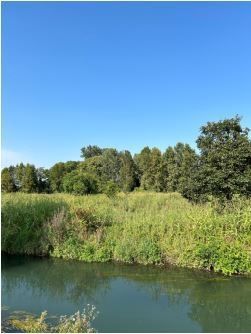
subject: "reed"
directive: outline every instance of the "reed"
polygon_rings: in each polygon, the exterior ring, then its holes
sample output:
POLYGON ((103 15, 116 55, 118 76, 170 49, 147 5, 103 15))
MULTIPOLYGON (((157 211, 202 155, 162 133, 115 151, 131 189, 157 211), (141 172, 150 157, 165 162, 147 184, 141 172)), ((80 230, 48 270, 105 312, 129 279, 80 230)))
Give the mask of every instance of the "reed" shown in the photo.
POLYGON ((178 193, 165 193, 135 192, 127 194, 121 193, 112 199, 102 195, 77 196, 62 194, 45 195, 16 193, 3 195, 2 202, 2 250, 11 253, 18 253, 40 255, 47 255, 69 259, 76 259, 90 262, 119 261, 130 263, 155 264, 160 265, 171 263, 180 266, 200 268, 217 271, 226 274, 251 273, 251 200, 237 197, 223 206, 212 199, 208 204, 191 204, 178 193))

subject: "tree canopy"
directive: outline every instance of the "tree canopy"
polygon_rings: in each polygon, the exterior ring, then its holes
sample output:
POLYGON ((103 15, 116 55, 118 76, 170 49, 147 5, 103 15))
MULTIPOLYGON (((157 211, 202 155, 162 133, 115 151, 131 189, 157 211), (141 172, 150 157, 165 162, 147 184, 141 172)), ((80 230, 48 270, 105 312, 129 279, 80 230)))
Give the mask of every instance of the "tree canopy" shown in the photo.
POLYGON ((128 150, 119 152, 116 148, 101 148, 96 145, 91 145, 81 148, 81 156, 83 161, 76 161, 58 162, 49 169, 39 168, 29 164, 25 165, 21 163, 16 166, 11 166, 2 170, 2 192, 9 192, 19 191, 26 192, 65 192, 77 194, 85 194, 102 192, 112 196, 118 191, 130 192, 137 188, 148 191, 165 192, 179 192, 188 199, 197 200, 206 199, 209 195, 229 200, 235 194, 251 196, 251 143, 248 129, 241 126, 241 117, 236 117, 216 122, 209 122, 201 127, 197 142, 198 153, 186 143, 178 143, 173 147, 169 145, 163 153, 157 148, 144 147, 141 152, 132 156, 128 150))

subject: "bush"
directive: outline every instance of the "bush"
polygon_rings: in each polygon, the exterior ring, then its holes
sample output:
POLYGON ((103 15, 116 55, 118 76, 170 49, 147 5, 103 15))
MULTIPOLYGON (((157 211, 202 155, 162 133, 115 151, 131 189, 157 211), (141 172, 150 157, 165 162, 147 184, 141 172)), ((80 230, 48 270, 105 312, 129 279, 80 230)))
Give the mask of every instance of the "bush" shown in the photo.
POLYGON ((63 188, 64 192, 69 193, 75 194, 76 195, 93 194, 98 193, 98 182, 95 176, 85 173, 81 173, 75 170, 71 172, 64 176, 62 184, 63 184, 63 188))

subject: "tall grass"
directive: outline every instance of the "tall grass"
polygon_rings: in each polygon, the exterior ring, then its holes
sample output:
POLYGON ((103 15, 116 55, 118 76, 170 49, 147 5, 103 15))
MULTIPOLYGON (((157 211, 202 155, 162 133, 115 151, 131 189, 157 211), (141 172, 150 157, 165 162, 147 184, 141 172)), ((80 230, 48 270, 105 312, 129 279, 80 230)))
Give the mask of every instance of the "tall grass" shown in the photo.
POLYGON ((4 194, 2 197, 2 246, 2 250, 13 254, 17 253, 33 255, 47 255, 50 247, 44 225, 56 214, 67 207, 67 203, 55 197, 51 198, 47 195, 28 194, 16 193, 14 194, 4 194))
POLYGON ((202 205, 193 205, 176 193, 157 193, 137 192, 139 193, 120 194, 115 198, 109 198, 104 195, 76 196, 62 194, 54 195, 30 195, 18 194, 4 195, 2 209, 3 216, 2 243, 2 250, 13 253, 46 254, 57 257, 77 259, 90 262, 97 261, 108 261, 113 260, 131 263, 154 264, 163 264, 170 263, 182 266, 209 269, 226 274, 251 273, 251 201, 237 197, 225 207, 219 209, 219 205, 214 202, 202 205))
POLYGON ((56 324, 52 325, 47 318, 47 311, 42 312, 40 316, 35 316, 35 315, 23 312, 18 313, 18 312, 9 316, 9 319, 5 320, 4 327, 3 329, 18 331, 22 331, 24 333, 95 333, 95 329, 92 326, 92 322, 96 317, 98 313, 95 307, 88 304, 86 308, 82 312, 78 311, 74 314, 70 316, 62 316, 58 319, 56 324))

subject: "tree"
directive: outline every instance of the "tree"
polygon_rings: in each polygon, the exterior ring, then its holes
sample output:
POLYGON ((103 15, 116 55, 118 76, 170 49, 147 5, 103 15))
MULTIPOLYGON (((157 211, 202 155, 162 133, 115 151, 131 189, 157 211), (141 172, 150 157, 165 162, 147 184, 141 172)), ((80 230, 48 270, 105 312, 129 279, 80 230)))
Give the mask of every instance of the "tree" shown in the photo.
POLYGON ((102 155, 105 149, 103 149, 95 145, 89 145, 89 146, 81 148, 81 157, 85 159, 86 159, 97 156, 102 155))
POLYGON ((109 148, 111 149, 105 149, 102 155, 102 160, 101 173, 101 177, 104 182, 108 181, 112 181, 119 185, 120 181, 120 175, 121 161, 120 156, 117 150, 113 149, 109 148))
POLYGON ((37 184, 38 192, 41 193, 49 193, 51 192, 50 185, 49 174, 49 170, 47 169, 42 168, 38 168, 36 171, 37 179, 37 184))
POLYGON ((26 168, 24 164, 23 163, 19 163, 21 164, 16 165, 14 172, 14 178, 17 189, 21 191, 22 190, 23 180, 25 173, 25 168, 26 168))
POLYGON ((16 188, 13 176, 10 169, 12 168, 10 167, 8 168, 4 168, 1 172, 1 188, 2 192, 12 192, 16 191, 16 188))
POLYGON ((61 192, 62 190, 62 180, 65 174, 66 174, 65 167, 64 163, 60 162, 58 162, 52 167, 51 168, 49 172, 51 187, 52 191, 55 192, 61 192))
POLYGON ((62 184, 63 178, 66 174, 71 172, 77 169, 80 163, 76 161, 68 161, 64 163, 62 162, 56 163, 49 171, 49 178, 51 186, 51 190, 54 192, 62 192, 63 190, 62 184))
POLYGON ((150 151, 149 155, 147 151, 145 151, 143 157, 146 159, 142 159, 141 162, 143 162, 144 170, 143 174, 141 178, 141 185, 143 189, 147 190, 158 191, 158 192, 163 190, 163 186, 164 182, 163 177, 163 173, 162 156, 161 152, 158 148, 154 148, 150 151))
POLYGON ((147 146, 143 148, 139 154, 135 154, 134 159, 137 168, 138 176, 139 180, 141 185, 141 181, 142 177, 147 170, 149 169, 150 165, 151 155, 151 151, 149 147, 147 146))
POLYGON ((86 159, 82 162, 79 164, 78 168, 80 171, 95 175, 100 179, 102 178, 102 172, 103 160, 102 156, 95 156, 86 159))
POLYGON ((24 173, 22 181, 22 185, 21 190, 24 192, 28 193, 32 193, 37 192, 38 188, 38 184, 37 180, 36 169, 34 165, 28 164, 25 167, 24 173))
POLYGON ((123 191, 126 192, 132 191, 137 185, 138 183, 137 175, 137 171, 135 163, 132 157, 130 152, 126 150, 120 154, 121 161, 120 176, 120 186, 123 191))
POLYGON ((194 181, 193 182, 193 177, 197 175, 198 164, 198 157, 195 151, 187 144, 186 143, 183 147, 182 152, 182 159, 179 166, 179 177, 177 189, 184 197, 189 197, 191 192, 191 186, 194 181))
POLYGON ((177 168, 175 156, 175 151, 173 147, 169 146, 166 150, 163 155, 163 164, 164 190, 167 191, 172 192, 177 190, 177 168))
POLYGON ((80 173, 79 171, 73 170, 73 171, 67 174, 63 177, 62 184, 63 190, 68 193, 72 193, 76 195, 93 194, 97 193, 98 191, 98 183, 97 179, 93 175, 85 173, 80 173))
POLYGON ((201 193, 207 193, 212 195, 230 200, 234 193, 246 195, 251 195, 251 143, 248 136, 249 129, 241 127, 240 123, 241 119, 238 115, 235 118, 227 119, 217 122, 209 122, 204 126, 201 127, 201 133, 197 140, 197 144, 201 154, 200 157, 200 179, 204 181, 202 185, 201 193))

